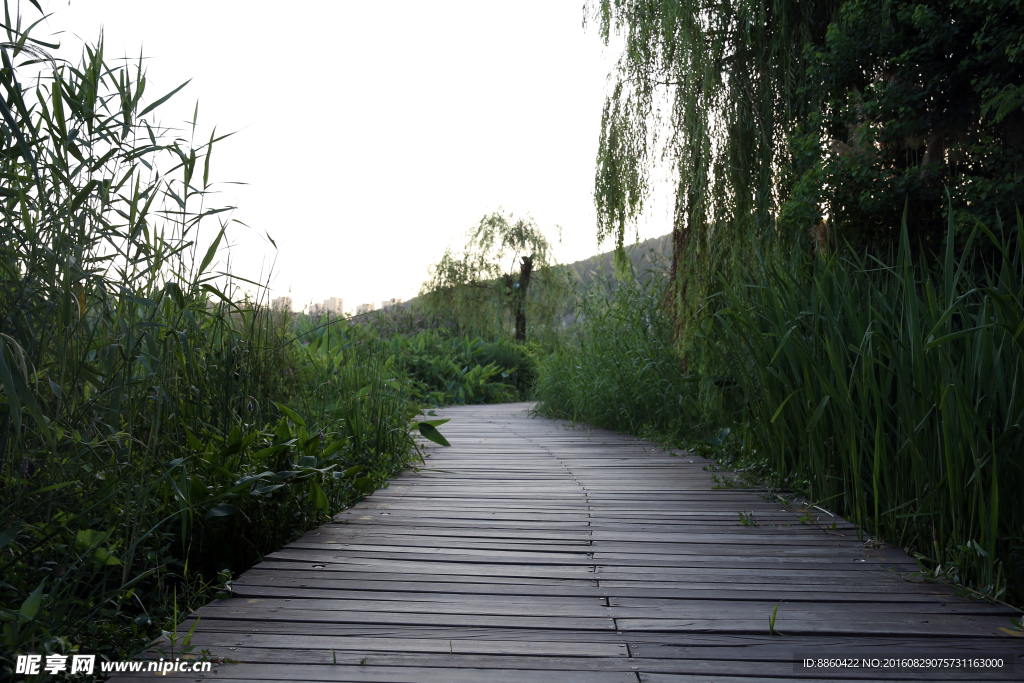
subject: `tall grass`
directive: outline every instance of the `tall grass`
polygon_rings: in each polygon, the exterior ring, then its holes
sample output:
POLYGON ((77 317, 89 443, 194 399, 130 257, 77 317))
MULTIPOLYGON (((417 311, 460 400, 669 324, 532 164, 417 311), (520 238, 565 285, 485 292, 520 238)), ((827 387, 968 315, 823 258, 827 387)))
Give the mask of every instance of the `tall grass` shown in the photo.
POLYGON ((55 62, 21 30, 8 26, 0 79, 5 87, 0 162, 0 520, 0 677, 13 671, 13 653, 81 650, 116 658, 130 656, 236 572, 374 488, 416 453, 406 426, 414 409, 406 384, 385 381, 375 348, 359 348, 328 371, 313 369, 292 339, 289 323, 255 301, 238 301, 227 275, 213 271, 227 225, 228 207, 211 207, 210 154, 217 137, 193 144, 194 119, 181 132, 160 128, 152 114, 171 94, 149 99, 142 64, 112 66, 105 61, 102 42, 87 48, 79 65, 55 62), (310 399, 321 381, 330 384, 330 404, 310 399), (23 73, 38 75, 30 88, 19 81, 23 73))
POLYGON ((760 458, 777 474, 883 539, 921 554, 936 573, 973 586, 984 594, 1024 604, 1024 395, 1024 228, 1018 216, 1017 235, 997 229, 998 237, 980 225, 976 234, 1000 251, 996 266, 977 267, 970 247, 958 257, 954 250, 953 227, 941 262, 913 261, 906 226, 894 266, 850 255, 822 259, 804 254, 786 260, 763 258, 753 272, 723 293, 723 308, 704 322, 704 342, 728 364, 747 398, 752 440, 760 458))
POLYGON ((575 323, 564 332, 560 341, 540 363, 537 390, 541 411, 551 415, 590 423, 622 432, 637 434, 657 433, 663 438, 679 438, 701 427, 701 411, 694 410, 701 391, 695 377, 688 374, 675 349, 672 327, 663 309, 667 279, 658 271, 639 278, 636 273, 616 284, 598 278, 586 286, 581 284, 575 292, 575 323))
POLYGON ((683 354, 675 347, 657 280, 584 296, 581 318, 541 366, 538 393, 546 412, 619 430, 709 448, 719 428, 731 428, 734 436, 718 454, 732 465, 750 469, 843 514, 876 537, 917 553, 930 571, 988 596, 1024 604, 1024 432, 1024 253, 1020 218, 1016 230, 978 228, 973 246, 958 254, 951 244, 938 262, 912 254, 905 226, 901 251, 888 263, 847 254, 823 258, 809 252, 771 253, 721 283, 721 293, 705 302, 699 335, 683 354))

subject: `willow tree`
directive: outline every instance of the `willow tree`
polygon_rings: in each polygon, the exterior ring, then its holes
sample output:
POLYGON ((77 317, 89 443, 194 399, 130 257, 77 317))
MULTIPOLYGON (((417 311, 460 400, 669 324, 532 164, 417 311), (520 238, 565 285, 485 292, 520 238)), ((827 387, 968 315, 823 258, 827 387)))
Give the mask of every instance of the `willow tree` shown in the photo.
POLYGON ((739 258, 758 241, 773 238, 777 208, 787 191, 779 170, 785 168, 786 138, 811 107, 803 92, 807 67, 804 45, 821 42, 839 2, 832 0, 597 0, 587 6, 587 21, 596 22, 607 46, 614 35, 621 35, 625 46, 612 74, 612 87, 604 105, 595 184, 599 240, 611 236, 619 249, 648 196, 652 169, 659 163, 667 164, 676 180, 671 278, 677 324, 684 324, 720 269, 739 258))
POLYGON ((447 249, 439 262, 431 267, 431 279, 424 284, 421 294, 427 311, 453 319, 460 328, 478 334, 489 335, 504 329, 510 320, 516 341, 526 341, 528 312, 532 312, 539 317, 550 317, 559 304, 556 293, 560 272, 553 262, 550 243, 531 217, 507 216, 500 210, 482 218, 478 225, 468 233, 466 246, 460 250, 447 249))

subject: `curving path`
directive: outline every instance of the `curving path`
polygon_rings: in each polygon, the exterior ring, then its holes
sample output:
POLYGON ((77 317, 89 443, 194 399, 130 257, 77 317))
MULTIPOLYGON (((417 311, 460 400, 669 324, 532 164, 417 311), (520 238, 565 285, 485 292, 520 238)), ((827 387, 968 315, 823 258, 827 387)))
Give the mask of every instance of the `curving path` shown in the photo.
POLYGON ((451 408, 438 412, 452 421, 441 428, 453 448, 434 448, 422 471, 404 473, 363 502, 266 559, 235 582, 236 596, 202 607, 192 644, 222 661, 212 673, 176 676, 194 681, 348 681, 392 683, 638 683, 710 682, 745 683, 787 680, 1024 680, 1024 640, 1009 633, 1011 609, 956 598, 946 585, 910 583, 889 570, 914 571, 917 567, 904 552, 859 540, 852 525, 814 509, 814 518, 749 490, 716 488, 702 458, 667 452, 636 438, 528 415, 529 403, 451 408), (884 659, 897 656, 986 656, 994 654, 1012 663, 1013 671, 836 668, 809 671, 793 663, 795 658, 884 659), (769 633, 769 619, 776 607, 775 632, 769 633))

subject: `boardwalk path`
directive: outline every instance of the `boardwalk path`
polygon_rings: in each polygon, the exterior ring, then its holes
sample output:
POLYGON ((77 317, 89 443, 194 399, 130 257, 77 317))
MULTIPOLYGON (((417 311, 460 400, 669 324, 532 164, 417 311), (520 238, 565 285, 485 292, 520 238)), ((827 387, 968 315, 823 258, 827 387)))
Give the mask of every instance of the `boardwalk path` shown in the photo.
MULTIPOLYGON (((809 676, 794 670, 793 655, 881 657, 895 653, 998 653, 1015 662, 1016 673, 995 675, 995 679, 1024 679, 1024 640, 1001 630, 1014 614, 1005 608, 954 598, 946 586, 908 583, 884 568, 916 569, 903 552, 866 547, 842 519, 829 533, 800 522, 801 513, 751 491, 714 489, 702 458, 672 455, 634 438, 527 416, 525 404, 453 408, 440 412, 453 420, 441 429, 454 447, 434 450, 421 473, 407 472, 332 523, 312 531, 244 574, 236 584, 237 596, 205 606, 193 642, 216 656, 241 661, 219 665, 215 674, 186 676, 192 680, 245 681, 312 681, 574 683, 717 681, 743 683, 809 676), (779 604, 775 628, 786 636, 769 635, 769 616, 779 604), (740 512, 750 513, 758 526, 740 525, 740 512)), ((974 680, 992 678, 981 673, 901 673, 849 669, 820 679, 974 680)))

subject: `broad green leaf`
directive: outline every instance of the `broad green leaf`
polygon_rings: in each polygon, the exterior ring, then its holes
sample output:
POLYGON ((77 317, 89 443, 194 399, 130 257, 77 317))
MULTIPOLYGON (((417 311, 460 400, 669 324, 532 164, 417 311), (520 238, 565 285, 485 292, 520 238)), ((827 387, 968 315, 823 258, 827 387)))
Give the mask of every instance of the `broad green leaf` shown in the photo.
MULTIPOLYGON (((226 226, 223 226, 215 239, 209 247, 205 255, 197 272, 201 274, 205 273, 207 269, 212 262, 215 256, 226 229, 226 226)), ((217 290, 212 290, 219 294, 221 293, 217 290)), ((222 298, 226 298, 222 294, 222 298)))
POLYGON ((281 412, 293 422, 300 427, 305 427, 306 425, 303 419, 294 411, 286 406, 275 402, 275 404, 281 412))
POLYGON ((420 434, 426 438, 438 444, 449 448, 451 445, 445 438, 433 425, 422 422, 417 423, 420 434))
POLYGON ((22 604, 19 613, 25 620, 32 620, 37 614, 41 605, 43 588, 45 582, 41 582, 37 588, 30 594, 22 604))
POLYGON ((0 533, 0 549, 5 547, 18 536, 18 527, 11 527, 0 533))
POLYGON ((314 508, 325 512, 329 509, 329 502, 327 496, 317 482, 313 478, 309 479, 310 493, 314 508))

